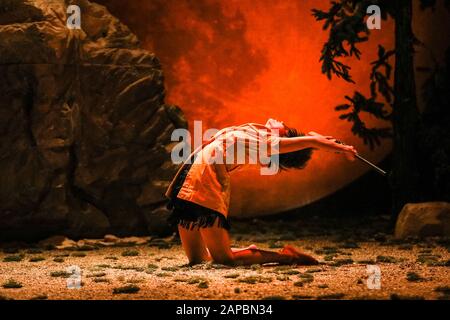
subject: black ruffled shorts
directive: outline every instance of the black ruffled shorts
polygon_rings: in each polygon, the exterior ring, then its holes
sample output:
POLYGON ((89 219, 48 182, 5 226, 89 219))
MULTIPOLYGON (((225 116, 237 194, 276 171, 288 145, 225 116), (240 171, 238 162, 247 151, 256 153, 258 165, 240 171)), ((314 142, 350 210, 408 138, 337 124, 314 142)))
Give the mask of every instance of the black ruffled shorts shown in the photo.
POLYGON ((172 211, 168 218, 168 223, 173 227, 179 225, 187 229, 193 230, 195 227, 200 228, 212 227, 215 223, 217 219, 218 222, 218 226, 227 230, 230 230, 230 224, 227 218, 221 213, 197 204, 192 202, 177 198, 179 192, 192 165, 193 164, 187 164, 176 180, 174 186, 167 208, 172 211))

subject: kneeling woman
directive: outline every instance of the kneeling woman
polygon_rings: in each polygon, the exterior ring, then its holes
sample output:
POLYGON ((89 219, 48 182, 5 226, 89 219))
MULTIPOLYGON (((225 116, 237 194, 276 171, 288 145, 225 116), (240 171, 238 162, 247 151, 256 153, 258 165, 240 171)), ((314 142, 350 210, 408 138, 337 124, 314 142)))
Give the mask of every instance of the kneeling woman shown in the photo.
POLYGON ((240 126, 230 127, 221 130, 209 141, 195 151, 181 167, 167 190, 166 195, 170 200, 168 208, 173 210, 168 222, 178 226, 181 242, 190 264, 194 264, 212 260, 217 263, 233 265, 245 265, 269 263, 310 265, 319 263, 316 259, 299 251, 292 246, 288 245, 278 252, 262 250, 253 245, 243 249, 232 249, 230 246, 228 214, 230 198, 230 174, 233 170, 246 168, 250 164, 240 164, 236 157, 240 147, 246 155, 254 153, 262 144, 266 144, 266 150, 274 152, 268 156, 277 156, 277 162, 280 169, 302 169, 310 158, 314 149, 322 149, 344 154, 349 160, 353 160, 356 152, 354 147, 337 143, 334 138, 311 132, 307 135, 299 134, 296 130, 285 126, 283 122, 269 119, 266 124, 248 123, 240 126), (217 158, 218 152, 223 161, 210 161, 217 158), (234 156, 230 156, 229 150, 233 150, 234 156))

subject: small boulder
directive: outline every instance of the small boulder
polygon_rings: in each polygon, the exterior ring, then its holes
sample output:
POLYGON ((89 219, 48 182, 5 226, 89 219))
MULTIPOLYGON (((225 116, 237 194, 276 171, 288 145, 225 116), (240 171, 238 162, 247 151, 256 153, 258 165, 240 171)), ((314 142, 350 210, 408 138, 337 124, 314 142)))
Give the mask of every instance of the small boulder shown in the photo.
POLYGON ((114 243, 118 241, 120 239, 114 235, 110 234, 108 234, 104 236, 104 240, 102 241, 109 243, 114 243))
POLYGON ((40 241, 38 244, 38 246, 46 248, 65 249, 72 249, 77 247, 77 243, 74 241, 64 236, 60 235, 56 235, 40 241))
POLYGON ((450 237, 450 203, 444 202, 427 202, 425 203, 410 203, 405 205, 400 213, 396 224, 395 233, 395 237, 399 239, 410 237, 428 237, 437 236, 450 237))
POLYGON ((120 245, 124 245, 124 246, 128 245, 132 246, 137 245, 142 245, 147 244, 150 239, 150 237, 127 237, 119 239, 118 244, 120 245))

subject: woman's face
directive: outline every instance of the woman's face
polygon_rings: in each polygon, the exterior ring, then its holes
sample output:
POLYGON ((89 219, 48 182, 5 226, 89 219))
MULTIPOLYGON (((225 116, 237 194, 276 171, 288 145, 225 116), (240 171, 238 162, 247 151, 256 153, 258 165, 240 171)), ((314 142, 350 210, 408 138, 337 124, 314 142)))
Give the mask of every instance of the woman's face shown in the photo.
POLYGON ((271 119, 268 119, 265 125, 267 127, 270 129, 272 130, 270 131, 276 132, 281 136, 283 136, 285 133, 285 127, 284 122, 273 119, 269 118, 271 119))

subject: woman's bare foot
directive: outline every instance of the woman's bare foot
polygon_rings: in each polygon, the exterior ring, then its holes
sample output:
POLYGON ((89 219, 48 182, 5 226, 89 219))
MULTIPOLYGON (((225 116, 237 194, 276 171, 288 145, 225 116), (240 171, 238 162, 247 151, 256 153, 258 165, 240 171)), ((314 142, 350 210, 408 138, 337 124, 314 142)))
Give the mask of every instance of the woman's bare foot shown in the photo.
POLYGON ((287 255, 293 258, 293 262, 294 264, 307 265, 316 265, 320 262, 313 257, 299 251, 294 247, 290 245, 285 245, 283 249, 279 252, 282 254, 287 255))

